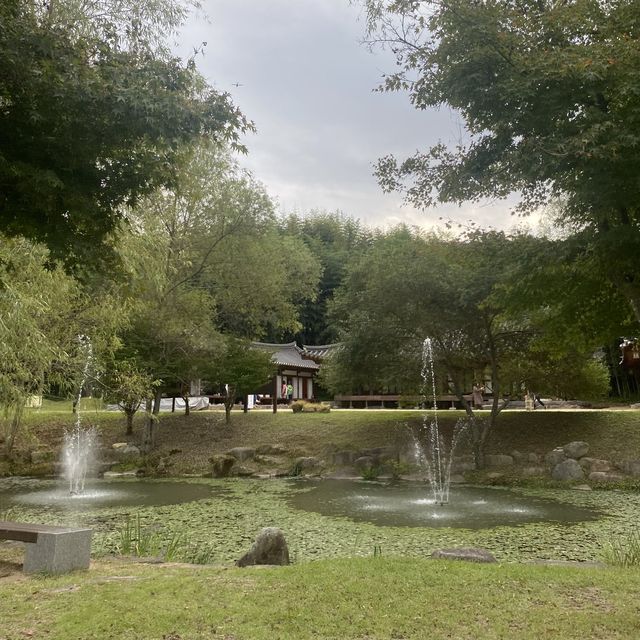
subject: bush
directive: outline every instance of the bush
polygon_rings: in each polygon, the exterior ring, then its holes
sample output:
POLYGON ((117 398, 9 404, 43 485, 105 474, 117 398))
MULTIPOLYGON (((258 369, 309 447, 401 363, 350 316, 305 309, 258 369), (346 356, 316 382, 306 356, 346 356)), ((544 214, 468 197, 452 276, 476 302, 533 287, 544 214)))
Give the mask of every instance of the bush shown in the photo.
POLYGON ((293 402, 290 406, 293 412, 296 413, 302 412, 305 404, 307 404, 305 402, 301 400, 296 400, 298 401, 293 402))
POLYGON ((328 404, 316 403, 311 402, 304 400, 297 400, 290 405, 293 412, 296 413, 302 412, 309 413, 319 412, 322 413, 326 413, 330 411, 330 407, 328 404))

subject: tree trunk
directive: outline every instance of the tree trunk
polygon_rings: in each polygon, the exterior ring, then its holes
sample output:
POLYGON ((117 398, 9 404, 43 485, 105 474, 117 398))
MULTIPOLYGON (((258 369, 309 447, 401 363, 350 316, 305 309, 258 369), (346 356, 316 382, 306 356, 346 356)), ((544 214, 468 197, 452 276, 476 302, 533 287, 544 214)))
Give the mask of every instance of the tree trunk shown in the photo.
POLYGON ((157 390, 155 393, 153 401, 153 415, 158 415, 159 413, 162 395, 161 391, 157 390))
POLYGON ((187 394, 188 395, 183 395, 182 398, 185 402, 185 416, 189 416, 190 414, 189 395, 187 394))
POLYGON ((234 403, 235 397, 235 388, 228 384, 227 388, 224 402, 225 410, 225 420, 226 424, 229 424, 231 420, 231 411, 234 403))
POLYGON ((248 395, 244 395, 243 400, 243 413, 248 413, 248 395))
POLYGON ((125 410, 126 420, 126 435, 128 436, 133 434, 133 421, 136 410, 125 410))
POLYGON ((146 407, 147 419, 145 425, 144 436, 143 434, 142 450, 145 454, 152 450, 154 442, 154 425, 156 418, 152 411, 154 402, 150 397, 146 402, 146 407))

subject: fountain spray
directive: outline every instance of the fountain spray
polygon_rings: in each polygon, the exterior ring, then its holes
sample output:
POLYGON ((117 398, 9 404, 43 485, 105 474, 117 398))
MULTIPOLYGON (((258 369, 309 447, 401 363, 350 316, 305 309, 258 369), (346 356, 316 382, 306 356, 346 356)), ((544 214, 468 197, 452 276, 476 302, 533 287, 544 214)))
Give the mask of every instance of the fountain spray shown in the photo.
POLYGON ((442 505, 448 503, 449 497, 452 465, 454 452, 460 438, 466 427, 466 423, 460 419, 455 425, 452 439, 448 450, 439 431, 433 352, 433 346, 430 338, 425 338, 423 342, 421 377, 421 406, 423 413, 421 432, 422 440, 413 433, 415 455, 418 463, 425 471, 436 503, 442 505), (431 415, 426 411, 429 393, 431 397, 432 408, 431 415))
POLYGON ((63 463, 64 475, 69 483, 69 495, 79 495, 84 492, 86 477, 92 465, 97 441, 97 434, 95 428, 82 429, 80 405, 83 387, 85 386, 93 359, 93 349, 90 337, 81 334, 78 338, 80 350, 84 357, 84 362, 81 379, 75 404, 76 410, 76 415, 72 431, 65 431, 63 445, 63 463))

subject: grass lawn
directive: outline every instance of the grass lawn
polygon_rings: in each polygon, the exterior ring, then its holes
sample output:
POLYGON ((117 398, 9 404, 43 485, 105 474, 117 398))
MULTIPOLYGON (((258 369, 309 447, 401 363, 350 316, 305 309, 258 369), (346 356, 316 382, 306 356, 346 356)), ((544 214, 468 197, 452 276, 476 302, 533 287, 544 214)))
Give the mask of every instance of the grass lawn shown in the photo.
POLYGON ((25 638, 161 640, 223 639, 227 640, 320 639, 350 640, 443 638, 460 639, 628 639, 640 636, 640 586, 637 571, 522 565, 480 565, 443 561, 374 557, 299 564, 280 568, 216 568, 145 565, 114 561, 94 563, 90 571, 57 578, 16 578, 9 582, 0 581, 0 640, 21 640, 25 638))

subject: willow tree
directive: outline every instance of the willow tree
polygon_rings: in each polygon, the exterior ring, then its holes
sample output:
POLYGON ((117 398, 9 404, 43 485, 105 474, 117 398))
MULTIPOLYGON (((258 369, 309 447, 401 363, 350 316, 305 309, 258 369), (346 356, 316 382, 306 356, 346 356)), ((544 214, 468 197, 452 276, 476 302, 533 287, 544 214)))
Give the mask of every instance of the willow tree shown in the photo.
POLYGON ((561 202, 559 218, 581 242, 581 251, 597 260, 597 267, 620 292, 640 323, 640 179, 640 75, 640 3, 636 0, 605 1, 601 0, 364 0, 368 10, 370 43, 390 47, 397 59, 398 69, 384 79, 383 89, 407 91, 411 102, 418 110, 447 105, 458 113, 466 125, 468 139, 453 148, 442 142, 401 161, 388 155, 377 163, 377 173, 384 190, 404 190, 409 201, 419 206, 505 197, 515 191, 522 196, 516 211, 526 214, 552 201, 561 202))

